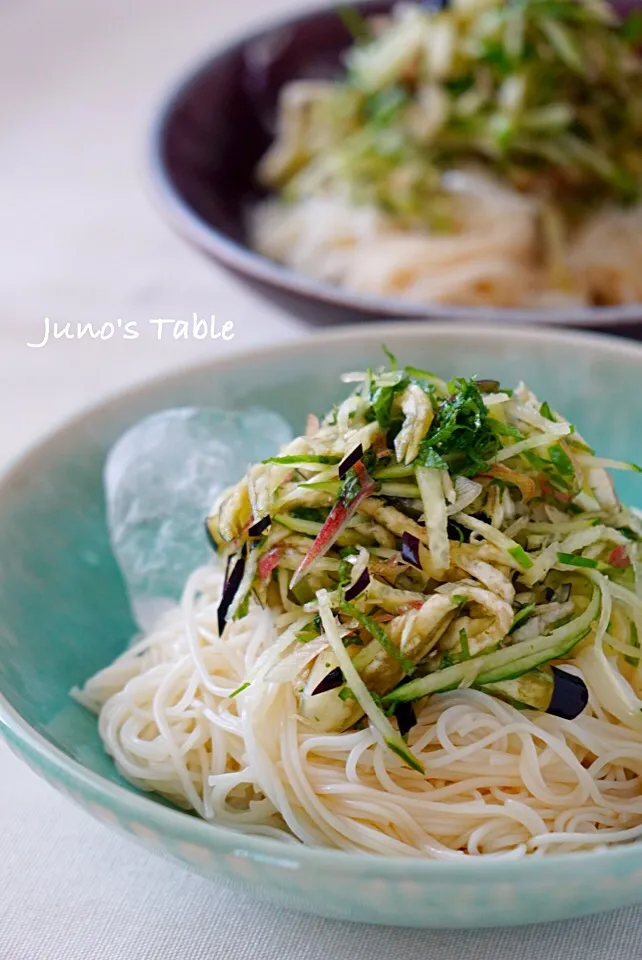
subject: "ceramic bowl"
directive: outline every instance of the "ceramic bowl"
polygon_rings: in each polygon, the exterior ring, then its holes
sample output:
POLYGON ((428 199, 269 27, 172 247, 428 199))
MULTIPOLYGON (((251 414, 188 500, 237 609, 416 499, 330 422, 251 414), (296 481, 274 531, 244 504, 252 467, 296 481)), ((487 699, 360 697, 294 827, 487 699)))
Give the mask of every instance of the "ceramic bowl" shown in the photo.
MULTIPOLYGON (((247 209, 259 199, 253 171, 273 137, 276 104, 281 86, 296 78, 331 78, 340 74, 342 56, 353 40, 334 5, 299 13, 257 29, 251 35, 231 41, 182 78, 162 103, 152 134, 150 162, 152 186, 161 211, 176 230, 196 248, 285 309, 314 324, 397 317, 455 318, 486 322, 552 323, 593 327, 609 327, 614 332, 635 335, 642 324, 642 305, 554 310, 516 310, 433 306, 359 295, 318 281, 272 262, 248 248, 246 227, 247 209)), ((393 5, 392 0, 369 0, 354 4, 366 13, 383 13, 393 5)), ((628 10, 636 0, 615 0, 620 10, 628 10)))
MULTIPOLYGON (((122 652, 134 630, 121 578, 111 552, 105 522, 101 476, 106 454, 121 433, 145 415, 174 405, 211 404, 230 409, 259 404, 283 414, 299 432, 307 411, 324 412, 348 389, 338 381, 341 371, 379 365, 383 341, 404 360, 444 375, 479 375, 513 383, 522 376, 541 397, 565 412, 602 455, 640 461, 642 454, 642 346, 596 335, 458 325, 413 323, 353 328, 241 355, 149 383, 85 413, 22 458, 0 481, 0 729, 17 754, 62 792, 110 826, 149 848, 215 881, 234 884, 265 900, 330 917, 391 925, 426 927, 464 927, 520 924, 561 919, 642 902, 642 843, 607 850, 504 862, 491 859, 449 863, 342 853, 253 838, 208 824, 124 783, 101 748, 95 719, 68 696, 68 691, 122 652)), ((642 505, 642 477, 625 473, 618 489, 627 502, 642 505)))

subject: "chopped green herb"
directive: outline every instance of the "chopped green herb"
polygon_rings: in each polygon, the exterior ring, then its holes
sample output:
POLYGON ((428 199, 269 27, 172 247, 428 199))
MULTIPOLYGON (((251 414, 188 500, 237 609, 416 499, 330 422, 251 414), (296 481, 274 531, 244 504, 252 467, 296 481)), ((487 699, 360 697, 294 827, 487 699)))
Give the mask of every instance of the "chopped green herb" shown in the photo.
POLYGON ((468 601, 467 597, 461 595, 457 595, 453 594, 450 599, 457 605, 457 612, 459 613, 467 603, 468 601))
POLYGON ((529 569, 534 565, 532 560, 521 546, 518 545, 508 550, 509 554, 525 569, 529 569))
POLYGON ((355 701, 357 699, 352 691, 347 685, 341 688, 338 694, 339 698, 343 701, 353 700, 355 701))
POLYGON ((250 682, 245 682, 230 694, 228 698, 233 699, 250 686, 250 682))
MULTIPOLYGON (((404 390, 409 382, 408 378, 403 378, 395 384, 388 386, 383 386, 375 387, 371 395, 372 419, 377 421, 383 430, 387 430, 393 425, 393 403, 396 395, 404 390)), ((400 424, 403 419, 403 414, 400 409, 396 418, 400 424)))
POLYGON ((352 570, 352 564, 349 563, 347 559, 341 559, 340 564, 339 562, 338 578, 339 587, 342 588, 348 585, 350 582, 352 570))
POLYGON ((359 551, 357 547, 352 545, 347 546, 339 549, 339 555, 341 559, 345 559, 347 557, 357 555, 359 551))
POLYGON ((557 444, 549 448, 550 461, 529 450, 523 451, 521 455, 533 468, 545 474, 551 486, 560 491, 567 493, 572 490, 572 485, 566 477, 574 478, 575 474, 571 460, 562 448, 557 444))
POLYGON ((451 473, 472 476, 487 469, 489 462, 500 449, 501 444, 493 428, 481 393, 472 379, 456 379, 447 384, 451 395, 440 404, 434 421, 427 435, 420 444, 417 464, 423 466, 435 466, 434 457, 435 452, 447 462, 451 473))
POLYGON ((464 659, 470 659, 471 654, 470 653, 469 641, 467 632, 465 628, 461 628, 459 632, 459 640, 461 648, 461 652, 464 659))
POLYGON ((440 454, 433 447, 429 447, 422 452, 420 452, 417 463, 423 467, 444 470, 448 470, 448 464, 440 454))
POLYGON ((489 417, 489 424, 497 436, 506 436, 518 441, 525 439, 524 435, 518 429, 499 420, 493 417, 489 417))
POLYGON ((407 376, 414 381, 420 381, 424 388, 428 387, 428 393, 433 391, 435 382, 440 379, 433 373, 413 366, 406 366, 404 369, 407 376))
POLYGON ((296 640, 300 643, 306 644, 321 634, 321 621, 318 615, 296 635, 296 640))
POLYGON ((344 477, 343 484, 340 491, 339 498, 344 504, 349 504, 358 496, 362 488, 360 479, 353 466, 347 472, 344 477))
POLYGON ((546 401, 541 404, 540 409, 540 414, 545 418, 551 421, 556 422, 556 418, 553 413, 548 403, 546 401))
POLYGON ((521 607, 515 615, 512 625, 508 633, 510 635, 528 620, 531 616, 535 608, 535 603, 530 603, 521 607))
POLYGON ((344 600, 339 604, 342 610, 357 621, 374 639, 378 641, 382 648, 399 663, 406 674, 414 672, 414 665, 413 661, 403 656, 397 646, 392 642, 383 628, 374 620, 365 614, 352 604, 344 600))
POLYGON ((549 455, 553 464, 559 473, 565 477, 569 476, 574 478, 575 471, 571 460, 559 443, 549 447, 549 455))
POLYGON ((598 561, 593 559, 560 552, 557 556, 560 563, 572 566, 584 568, 597 569, 599 565, 598 561))
POLYGON ((398 368, 398 362, 396 357, 388 348, 385 344, 382 344, 382 349, 389 361, 391 371, 395 372, 398 368))
POLYGON ((521 455, 531 466, 538 470, 544 471, 548 471, 551 469, 551 465, 550 461, 546 460, 531 450, 524 450, 521 455))
POLYGON ((350 646, 363 647, 364 643, 362 639, 356 634, 352 634, 345 637, 343 642, 345 647, 350 646))

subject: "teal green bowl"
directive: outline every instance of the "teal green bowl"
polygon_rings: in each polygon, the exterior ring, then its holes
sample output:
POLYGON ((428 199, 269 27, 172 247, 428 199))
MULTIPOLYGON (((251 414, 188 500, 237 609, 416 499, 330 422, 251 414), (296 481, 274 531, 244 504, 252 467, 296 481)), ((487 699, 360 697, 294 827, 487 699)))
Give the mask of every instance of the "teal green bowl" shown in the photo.
MULTIPOLYGON (((84 414, 28 454, 7 473, 0 484, 0 729, 17 754, 65 795, 104 822, 147 847, 215 881, 229 883, 265 900, 329 917, 382 924, 421 927, 466 927, 522 924, 563 919, 642 902, 642 844, 511 862, 490 859, 448 863, 335 852, 246 836, 205 823, 131 787, 120 778, 102 749, 95 719, 69 698, 68 691, 120 654, 134 630, 121 578, 111 553, 105 523, 101 476, 106 453, 119 435, 143 416, 168 406, 206 404, 238 409, 259 404, 283 414, 299 432, 308 411, 323 412, 347 389, 339 383, 340 372, 380 364, 382 341, 402 359, 448 376, 461 374, 497 378, 511 384, 523 377, 543 399, 562 410, 604 456, 642 460, 642 347, 628 341, 545 330, 416 323, 346 329, 292 344, 240 355, 149 383, 84 414)), ((619 485, 619 494, 631 504, 642 504, 642 477, 628 474, 619 485)))

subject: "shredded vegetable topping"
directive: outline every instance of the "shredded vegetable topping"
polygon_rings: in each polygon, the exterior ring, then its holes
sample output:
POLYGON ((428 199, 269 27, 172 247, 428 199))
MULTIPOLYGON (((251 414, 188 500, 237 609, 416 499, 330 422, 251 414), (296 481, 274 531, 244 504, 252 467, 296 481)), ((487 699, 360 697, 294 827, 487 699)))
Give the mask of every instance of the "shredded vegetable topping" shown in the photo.
MULTIPOLYGON (((635 465, 599 460, 572 425, 523 385, 504 391, 497 382, 460 378, 446 383, 428 371, 398 366, 393 357, 390 369, 347 374, 343 379, 357 386, 347 399, 274 458, 252 468, 238 486, 223 495, 208 521, 208 531, 228 560, 230 570, 219 611, 219 623, 242 617, 249 593, 273 615, 279 634, 302 622, 295 641, 307 652, 290 654, 283 676, 295 684, 301 716, 323 731, 344 731, 368 718, 394 752, 418 772, 422 768, 393 727, 396 706, 452 689, 474 687, 519 706, 571 716, 587 704, 581 681, 555 668, 580 656, 594 672, 599 669, 615 715, 642 716, 636 705, 642 688, 638 638, 642 623, 642 602, 636 594, 642 521, 618 502, 604 464, 635 470, 635 465), (249 484, 268 493, 261 503, 262 517, 247 509, 249 484)), ((401 718, 404 737, 408 735, 408 711, 401 718)))
POLYGON ((73 695, 96 714, 105 749, 125 778, 214 823, 280 841, 365 853, 450 860, 486 855, 511 859, 615 845, 642 838, 642 599, 641 568, 642 514, 620 503, 608 470, 640 470, 632 463, 599 456, 560 412, 521 383, 507 390, 496 379, 461 377, 448 381, 416 366, 403 366, 387 351, 388 367, 344 373, 347 397, 322 419, 310 413, 304 434, 265 462, 255 464, 213 506, 205 528, 217 556, 189 576, 179 606, 163 615, 154 628, 73 695))
POLYGON ((262 175, 267 184, 284 184, 291 199, 334 179, 348 185, 360 198, 371 197, 405 223, 434 223, 447 230, 455 214, 439 175, 474 160, 520 189, 527 189, 568 208, 601 198, 626 203, 639 199, 642 168, 642 69, 636 48, 642 38, 637 17, 621 23, 610 4, 597 0, 517 0, 513 2, 460 0, 439 11, 427 5, 404 5, 349 51, 345 81, 316 84, 290 102, 281 119, 301 135, 282 139, 263 162, 262 175))
POLYGON ((474 304, 499 296, 501 305, 535 302, 544 292, 601 303, 635 299, 640 284, 607 248, 618 233, 631 245, 640 226, 624 209, 640 202, 642 179, 642 64, 639 53, 642 30, 637 12, 624 21, 607 0, 456 0, 440 10, 429 4, 400 4, 386 17, 363 21, 345 61, 346 74, 336 81, 304 80, 291 82, 282 90, 277 137, 259 166, 258 179, 282 200, 257 221, 256 242, 261 251, 328 280, 376 293, 377 271, 387 275, 386 257, 395 261, 383 293, 474 304), (369 272, 365 255, 377 257, 367 238, 376 238, 383 251, 369 272), (510 268, 521 277, 511 285, 510 268), (460 237, 459 246, 443 241, 460 237))

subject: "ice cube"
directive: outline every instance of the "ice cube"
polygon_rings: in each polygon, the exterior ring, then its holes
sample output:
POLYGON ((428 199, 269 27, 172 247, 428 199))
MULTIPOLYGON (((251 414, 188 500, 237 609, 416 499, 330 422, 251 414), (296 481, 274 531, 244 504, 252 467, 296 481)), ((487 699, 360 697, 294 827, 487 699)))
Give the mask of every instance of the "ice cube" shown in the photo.
POLYGON ((208 561, 212 554, 204 529, 204 520, 219 492, 240 479, 249 465, 273 455, 293 437, 289 425, 277 414, 260 409, 235 412, 209 408, 188 407, 162 411, 142 420, 119 439, 108 455, 104 475, 108 523, 112 545, 127 587, 135 620, 144 631, 150 629, 160 614, 179 599, 186 579, 195 567, 208 561))

